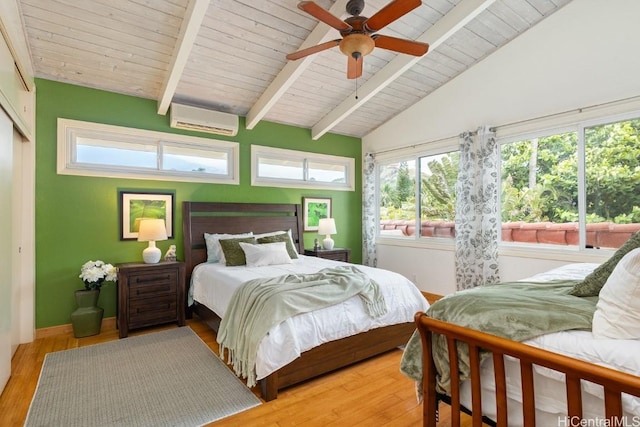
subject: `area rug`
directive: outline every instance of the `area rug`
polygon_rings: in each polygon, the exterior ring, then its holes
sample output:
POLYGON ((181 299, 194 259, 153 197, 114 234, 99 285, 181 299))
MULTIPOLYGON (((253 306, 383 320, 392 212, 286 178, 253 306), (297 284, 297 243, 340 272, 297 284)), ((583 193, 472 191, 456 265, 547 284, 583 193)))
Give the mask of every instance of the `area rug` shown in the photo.
POLYGON ((42 426, 141 426, 200 426, 259 405, 261 401, 255 396, 189 327, 182 327, 80 348, 47 354, 25 424, 29 427, 42 426))

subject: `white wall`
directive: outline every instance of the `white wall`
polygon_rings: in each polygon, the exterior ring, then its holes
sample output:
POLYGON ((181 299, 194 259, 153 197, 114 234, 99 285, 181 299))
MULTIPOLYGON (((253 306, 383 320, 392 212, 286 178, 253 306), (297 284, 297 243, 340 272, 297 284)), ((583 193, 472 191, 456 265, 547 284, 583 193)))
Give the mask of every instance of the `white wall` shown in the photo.
MULTIPOLYGON (((454 247, 453 241, 449 241, 443 244, 431 244, 423 242, 395 239, 379 239, 377 243, 377 251, 378 267, 383 268, 400 273, 416 284, 421 291, 442 295, 446 295, 456 291, 454 247)), ((500 277, 502 281, 515 281, 529 277, 569 263, 577 262, 600 263, 604 261, 610 256, 612 251, 599 251, 585 255, 576 251, 569 252, 560 248, 549 247, 533 249, 511 246, 504 246, 499 251, 499 263, 500 277)))
POLYGON ((414 283, 420 290, 441 295, 445 295, 455 291, 455 266, 453 250, 445 250, 429 248, 392 245, 379 243, 377 249, 378 267, 394 271, 403 275, 414 283))
MULTIPOLYGON (((481 125, 500 126, 623 99, 640 96, 640 25, 636 22, 640 12, 640 0, 603 1, 599 0, 575 0, 423 100, 363 138, 363 152, 374 152, 452 137, 466 130, 474 130, 481 125)), ((442 294, 455 291, 453 250, 391 245, 380 241, 378 248, 378 266, 397 271, 416 281, 421 290, 442 294)), ((587 258, 550 251, 531 253, 501 250, 500 268, 502 281, 516 280, 572 261, 598 262, 606 259, 607 254, 587 258)))
POLYGON ((640 2, 636 0, 575 0, 421 101, 363 138, 363 152, 373 152, 451 137, 483 125, 498 126, 640 95, 640 57, 637 53, 640 46, 640 26, 637 21, 640 11, 640 2))

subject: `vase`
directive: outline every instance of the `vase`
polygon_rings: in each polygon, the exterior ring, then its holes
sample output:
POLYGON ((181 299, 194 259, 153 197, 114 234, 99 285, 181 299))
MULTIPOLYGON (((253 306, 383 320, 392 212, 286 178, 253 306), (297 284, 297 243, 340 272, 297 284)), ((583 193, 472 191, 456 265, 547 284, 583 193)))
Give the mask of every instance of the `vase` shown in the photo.
POLYGON ((74 335, 77 338, 95 335, 100 333, 104 309, 97 306, 100 290, 96 289, 94 290, 79 290, 75 291, 75 296, 77 308, 71 315, 71 322, 73 327, 74 335))

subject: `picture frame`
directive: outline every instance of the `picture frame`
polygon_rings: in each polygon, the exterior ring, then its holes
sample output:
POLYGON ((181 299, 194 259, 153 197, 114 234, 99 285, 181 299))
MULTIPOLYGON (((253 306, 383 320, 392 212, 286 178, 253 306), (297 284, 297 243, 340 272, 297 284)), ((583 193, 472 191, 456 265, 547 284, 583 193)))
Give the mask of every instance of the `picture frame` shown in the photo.
POLYGON ((303 219, 304 231, 317 231, 320 218, 331 218, 331 204, 332 200, 331 198, 313 197, 303 197, 303 219))
POLYGON ((174 221, 174 193, 168 192, 143 192, 120 190, 119 195, 120 235, 120 240, 137 240, 138 236, 138 226, 141 218, 165 219, 168 239, 173 239, 174 221))

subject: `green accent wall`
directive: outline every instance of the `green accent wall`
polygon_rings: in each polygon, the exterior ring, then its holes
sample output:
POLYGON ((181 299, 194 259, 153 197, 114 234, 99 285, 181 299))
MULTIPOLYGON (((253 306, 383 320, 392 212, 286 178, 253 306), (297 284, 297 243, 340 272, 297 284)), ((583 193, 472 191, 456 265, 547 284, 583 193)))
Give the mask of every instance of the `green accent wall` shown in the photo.
MULTIPOLYGON (((168 116, 158 115, 156 101, 40 79, 36 79, 36 323, 37 329, 70 323, 70 315, 75 309, 74 291, 84 286, 79 276, 81 265, 87 261, 99 259, 112 264, 141 261, 141 253, 147 243, 120 240, 118 194, 119 190, 142 191, 169 191, 175 194, 174 239, 156 243, 164 253, 171 244, 176 244, 179 260, 183 256, 181 213, 183 201, 205 201, 273 203, 302 203, 302 197, 331 197, 338 233, 333 236, 337 247, 351 247, 353 262, 361 262, 362 241, 361 220, 361 139, 328 133, 316 141, 312 140, 310 130, 263 121, 252 130, 245 130, 242 117, 238 136, 228 137, 170 129, 168 116), (57 118, 64 118, 240 142, 240 185, 209 184, 58 175, 56 171, 57 118), (250 150, 251 144, 356 158, 356 192, 276 188, 251 186, 250 150)), ((112 282, 102 287, 99 303, 105 310, 105 317, 116 316, 116 289, 112 282)), ((304 234, 305 247, 312 247, 316 233, 308 232, 304 234)))

